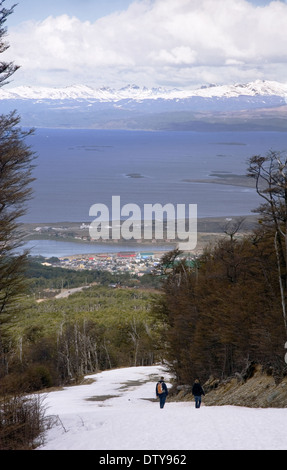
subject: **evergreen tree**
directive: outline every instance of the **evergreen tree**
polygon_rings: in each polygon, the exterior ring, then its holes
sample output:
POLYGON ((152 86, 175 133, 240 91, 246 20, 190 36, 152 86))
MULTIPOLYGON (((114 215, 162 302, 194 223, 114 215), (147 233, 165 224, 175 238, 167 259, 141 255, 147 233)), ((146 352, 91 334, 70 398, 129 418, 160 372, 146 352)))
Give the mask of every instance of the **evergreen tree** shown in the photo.
MULTIPOLYGON (((10 318, 19 297, 23 291, 24 283, 23 271, 25 266, 26 253, 17 254, 15 250, 21 245, 20 217, 25 213, 25 204, 31 196, 31 190, 32 174, 34 155, 29 146, 25 143, 25 139, 32 131, 24 131, 19 127, 20 119, 14 110, 7 115, 0 115, 0 356, 3 351, 3 324, 10 318)), ((1 0, 0 5, 0 47, 1 54, 9 47, 5 40, 6 32, 5 23, 9 15, 13 12, 13 7, 7 10, 2 6, 5 0, 1 0)), ((14 63, 0 62, 0 82, 1 86, 6 83, 8 78, 19 68, 14 63)), ((3 355, 1 363, 3 364, 3 355)))
MULTIPOLYGON (((5 0, 0 0, 0 54, 6 51, 9 47, 8 43, 5 40, 7 29, 5 25, 7 18, 14 10, 15 4, 9 10, 3 7, 5 0)), ((7 79, 20 67, 11 62, 0 61, 0 86, 3 86, 7 81, 7 79)))

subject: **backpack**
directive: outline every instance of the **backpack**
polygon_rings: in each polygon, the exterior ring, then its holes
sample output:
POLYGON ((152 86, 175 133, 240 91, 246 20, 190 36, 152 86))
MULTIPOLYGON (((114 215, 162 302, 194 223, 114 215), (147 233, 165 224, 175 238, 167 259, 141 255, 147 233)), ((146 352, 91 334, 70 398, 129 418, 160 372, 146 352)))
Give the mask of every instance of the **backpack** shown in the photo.
POLYGON ((160 381, 157 385, 157 390, 158 394, 162 394, 164 392, 162 383, 160 381))

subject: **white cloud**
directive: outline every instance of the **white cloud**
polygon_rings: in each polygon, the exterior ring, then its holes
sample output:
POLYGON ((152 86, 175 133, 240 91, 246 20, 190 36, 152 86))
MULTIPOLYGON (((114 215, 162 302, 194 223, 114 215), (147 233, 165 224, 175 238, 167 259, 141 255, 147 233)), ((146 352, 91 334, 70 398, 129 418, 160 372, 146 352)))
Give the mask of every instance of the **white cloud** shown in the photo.
POLYGON ((286 28, 287 4, 275 0, 265 7, 258 8, 244 0, 143 0, 133 2, 126 11, 109 15, 94 22, 90 21, 83 22, 76 18, 65 15, 47 18, 41 22, 28 22, 10 31, 8 39, 11 47, 6 54, 22 67, 19 77, 42 85, 48 83, 55 85, 80 82, 98 86, 105 84, 111 85, 124 84, 129 81, 150 85, 168 84, 186 86, 210 81, 220 83, 261 78, 285 81, 287 58, 287 33, 286 28))

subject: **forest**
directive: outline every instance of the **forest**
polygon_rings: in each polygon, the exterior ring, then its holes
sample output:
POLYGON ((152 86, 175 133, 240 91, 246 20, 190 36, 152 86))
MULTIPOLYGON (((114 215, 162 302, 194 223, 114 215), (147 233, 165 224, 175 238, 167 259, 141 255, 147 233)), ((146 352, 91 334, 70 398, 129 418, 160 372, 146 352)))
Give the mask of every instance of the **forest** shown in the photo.
POLYGON ((270 211, 270 206, 261 207, 257 227, 251 232, 243 234, 244 219, 234 219, 224 227, 225 235, 209 246, 191 264, 183 252, 176 250, 166 253, 152 274, 147 275, 148 279, 140 281, 126 274, 112 275, 102 272, 87 273, 40 265, 42 261, 28 258, 24 274, 25 288, 13 304, 13 315, 7 315, 1 329, 1 368, 0 385, 1 395, 24 394, 63 385, 80 383, 86 375, 102 370, 126 366, 149 365, 159 362, 165 363, 174 375, 177 384, 191 384, 197 376, 203 383, 212 376, 221 380, 243 372, 251 363, 261 364, 277 381, 286 374, 285 351, 286 338, 285 307, 286 266, 285 261, 285 225, 281 222, 284 212, 280 203, 280 212, 270 211), (87 285, 87 279, 91 286, 64 299, 37 298, 37 291, 60 291, 60 287, 87 285))
POLYGON ((263 204, 257 209, 258 223, 252 231, 244 233, 244 218, 232 218, 223 229, 224 235, 217 242, 205 247, 203 253, 190 263, 183 252, 175 250, 165 254, 153 273, 139 279, 134 276, 93 271, 81 272, 53 267, 42 266, 40 260, 29 259, 25 274, 28 280, 26 296, 22 296, 21 307, 2 331, 2 341, 6 340, 5 366, 6 378, 29 390, 36 390, 44 387, 73 383, 89 373, 109 368, 149 364, 164 360, 180 384, 191 384, 196 376, 205 381, 211 376, 221 379, 240 373, 252 363, 259 363, 278 379, 286 373, 285 351, 286 339, 286 230, 287 198, 285 177, 286 157, 279 152, 270 152, 264 157, 252 157, 248 171, 263 199, 263 204), (39 303, 35 294, 40 289, 50 291, 52 287, 85 285, 88 281, 92 286, 66 299, 45 299, 39 303))
POLYGON ((272 250, 272 241, 267 236, 259 240, 255 235, 240 239, 224 239, 211 248, 206 249, 204 254, 199 258, 196 270, 192 270, 186 266, 185 261, 180 259, 177 251, 166 256, 167 267, 172 260, 172 268, 165 281, 163 289, 164 293, 156 307, 166 319, 169 328, 165 331, 166 346, 166 358, 179 383, 190 385, 197 376, 204 382, 211 376, 221 379, 233 376, 247 368, 250 363, 257 363, 263 365, 265 369, 278 376, 285 372, 284 347, 286 336, 281 309, 276 264, 272 250))
MULTIPOLYGON (((159 359, 158 340, 163 324, 159 317, 151 312, 151 306, 158 293, 153 289, 145 289, 138 282, 134 288, 129 285, 133 281, 125 275, 116 275, 111 278, 108 273, 95 272, 92 280, 96 278, 98 282, 92 282, 90 286, 63 299, 49 298, 38 299, 31 290, 35 286, 33 278, 29 279, 27 294, 21 297, 19 307, 2 329, 2 342, 5 346, 5 354, 2 354, 2 360, 5 364, 5 382, 27 391, 34 391, 49 386, 57 386, 79 381, 88 373, 115 367, 152 364, 159 359), (106 284, 113 281, 119 284, 106 284)), ((41 285, 48 294, 51 275, 48 267, 39 266, 36 271, 42 274, 40 281, 41 285)), ((69 269, 55 268, 53 281, 69 277, 69 269)), ((85 273, 73 271, 71 277, 74 281, 73 286, 82 285, 82 281, 86 279, 85 273)), ((30 274, 36 269, 37 263, 33 262, 33 268, 30 274)))
POLYGON ((187 261, 185 254, 177 250, 165 254, 153 273, 139 279, 129 274, 111 274, 99 271, 76 271, 42 265, 40 260, 28 258, 24 272, 26 289, 14 304, 13 315, 8 315, 1 330, 2 337, 1 374, 2 380, 26 391, 75 382, 88 373, 109 368, 136 365, 152 364, 163 360, 174 374, 178 383, 189 384, 198 376, 203 382, 212 376, 222 379, 239 373, 252 363, 259 363, 277 378, 286 373, 285 350, 287 331, 286 310, 287 288, 286 262, 287 192, 286 157, 283 153, 270 151, 265 157, 255 156, 250 159, 248 171, 263 202, 257 209, 258 222, 252 231, 244 233, 244 219, 232 218, 223 229, 224 236, 208 247, 191 263, 187 261), (38 299, 36 293, 62 287, 87 285, 89 282, 90 287, 65 299, 38 299))
MULTIPOLYGON (((265 156, 255 155, 249 158, 247 171, 263 203, 253 210, 258 214, 258 223, 254 230, 242 236, 239 230, 243 220, 234 220, 224 228, 225 237, 209 247, 190 265, 184 254, 177 250, 165 254, 160 264, 153 273, 139 279, 128 274, 120 275, 101 272, 80 272, 52 267, 43 267, 40 260, 30 259, 29 253, 17 251, 23 242, 20 221, 27 209, 27 202, 32 196, 31 186, 36 156, 26 142, 28 136, 33 135, 33 129, 23 130, 20 126, 21 119, 14 110, 5 115, 0 115, 0 381, 0 450, 31 449, 36 447, 47 426, 42 405, 37 391, 81 382, 90 373, 112 368, 153 364, 161 361, 169 368, 178 384, 191 384, 197 376, 203 382, 211 376, 223 379, 242 372, 249 364, 259 363, 277 380, 286 374, 287 312, 287 157, 282 151, 269 151, 265 156), (64 299, 53 298, 62 288, 89 285, 85 289, 64 299)), ((5 22, 15 8, 4 9, 5 0, 0 0, 0 54, 8 49, 5 22)), ((11 62, 0 61, 0 88, 20 67, 11 62)))
POLYGON ((224 230, 226 236, 214 245, 207 247, 198 259, 195 267, 190 268, 177 250, 166 255, 162 260, 161 274, 165 276, 162 287, 163 293, 156 308, 166 320, 168 327, 165 332, 166 358, 179 383, 189 384, 198 376, 203 382, 211 376, 222 379, 243 371, 252 363, 260 364, 278 380, 286 374, 287 318, 286 311, 287 289, 287 171, 287 159, 284 153, 270 150, 265 156, 254 156, 250 158, 247 175, 253 179, 257 192, 262 199, 262 204, 253 210, 258 214, 258 222, 254 230, 244 236, 239 233, 244 220, 236 219, 226 223, 224 230))

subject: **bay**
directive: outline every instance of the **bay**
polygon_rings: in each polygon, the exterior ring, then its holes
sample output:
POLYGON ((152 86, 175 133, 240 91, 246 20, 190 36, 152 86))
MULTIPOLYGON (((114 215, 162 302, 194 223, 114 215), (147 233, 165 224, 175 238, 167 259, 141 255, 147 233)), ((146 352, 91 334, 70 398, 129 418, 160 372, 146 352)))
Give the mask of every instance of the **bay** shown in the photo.
POLYGON ((30 240, 23 245, 23 247, 17 251, 23 251, 23 249, 29 250, 29 256, 42 256, 46 258, 57 257, 61 258, 76 255, 108 253, 131 252, 163 252, 171 250, 173 248, 169 245, 135 245, 107 244, 95 243, 91 244, 87 243, 86 244, 52 240, 30 240))
POLYGON ((36 179, 33 184, 34 196, 28 204, 28 210, 22 221, 28 223, 75 222, 92 222, 88 209, 94 204, 101 203, 111 208, 112 196, 120 196, 121 205, 133 203, 142 208, 144 204, 198 204, 198 217, 213 217, 247 215, 261 203, 254 188, 244 185, 218 184, 213 181, 222 182, 222 176, 246 175, 247 159, 256 154, 266 154, 270 149, 284 151, 287 147, 287 134, 282 132, 164 132, 75 129, 39 129, 27 140, 38 156, 34 173, 36 179))

